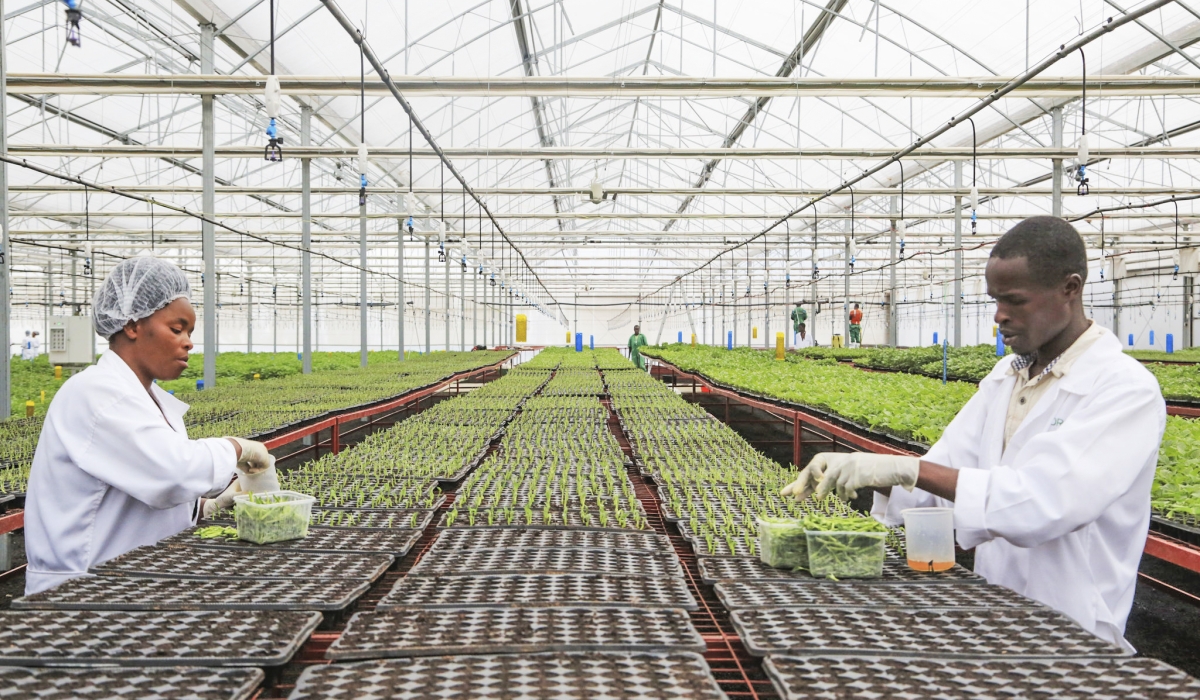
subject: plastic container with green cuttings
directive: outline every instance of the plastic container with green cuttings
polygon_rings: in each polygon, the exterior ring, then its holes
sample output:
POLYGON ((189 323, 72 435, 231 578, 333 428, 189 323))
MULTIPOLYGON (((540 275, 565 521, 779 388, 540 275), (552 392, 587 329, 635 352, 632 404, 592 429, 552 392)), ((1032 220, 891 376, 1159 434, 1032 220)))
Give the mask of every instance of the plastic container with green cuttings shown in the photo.
POLYGON ((806 569, 808 565, 808 547, 805 529, 802 519, 795 519, 758 516, 756 520, 760 560, 768 566, 791 569, 806 569))
POLYGON ((873 519, 856 517, 829 517, 813 515, 803 519, 807 543, 808 570, 815 577, 825 577, 834 579, 851 578, 877 578, 881 576, 885 557, 886 527, 873 519))
POLYGON ((314 497, 291 491, 279 491, 235 496, 234 515, 239 539, 261 544, 302 538, 307 536, 314 497))

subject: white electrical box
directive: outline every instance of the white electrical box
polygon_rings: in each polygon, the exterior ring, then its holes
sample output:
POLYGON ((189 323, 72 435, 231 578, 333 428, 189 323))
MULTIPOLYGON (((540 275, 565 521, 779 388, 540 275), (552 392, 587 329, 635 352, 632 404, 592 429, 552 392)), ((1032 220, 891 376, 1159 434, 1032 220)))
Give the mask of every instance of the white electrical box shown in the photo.
POLYGON ((82 316, 51 317, 46 341, 50 365, 91 364, 94 360, 92 353, 93 344, 92 337, 94 332, 90 317, 82 316))

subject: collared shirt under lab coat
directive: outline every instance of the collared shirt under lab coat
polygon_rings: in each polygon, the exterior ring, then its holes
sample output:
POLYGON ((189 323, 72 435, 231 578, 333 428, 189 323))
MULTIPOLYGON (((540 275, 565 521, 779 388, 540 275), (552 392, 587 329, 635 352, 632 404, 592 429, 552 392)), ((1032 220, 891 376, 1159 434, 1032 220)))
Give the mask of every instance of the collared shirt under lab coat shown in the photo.
POLYGON ((960 470, 955 503, 946 502, 918 489, 911 492, 895 487, 888 498, 876 495, 874 514, 888 524, 900 524, 903 508, 939 505, 953 507, 958 543, 965 549, 975 548, 975 570, 991 583, 1002 585, 1067 614, 1094 634, 1132 650, 1123 637, 1150 518, 1150 492, 1165 422, 1165 404, 1155 378, 1135 360, 1123 354, 1119 341, 1107 329, 1033 408, 1004 448, 1006 413, 1016 377, 1008 371, 1012 357, 1001 360, 923 459, 960 470))
POLYGON ((188 406, 154 384, 151 388, 158 406, 126 363, 110 349, 97 363, 65 381, 49 407, 33 460, 26 501, 25 528, 27 556, 26 595, 38 592, 85 574, 90 566, 177 533, 191 525, 197 498, 221 493, 235 474, 236 450, 226 438, 188 440, 183 418, 188 406))

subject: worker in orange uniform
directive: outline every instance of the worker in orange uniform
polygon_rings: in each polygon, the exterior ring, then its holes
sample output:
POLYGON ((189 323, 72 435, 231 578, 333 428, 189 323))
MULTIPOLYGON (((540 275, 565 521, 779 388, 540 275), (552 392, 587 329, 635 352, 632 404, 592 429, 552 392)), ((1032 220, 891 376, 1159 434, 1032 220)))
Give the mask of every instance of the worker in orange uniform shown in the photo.
POLYGON ((849 336, 851 347, 857 347, 861 342, 861 322, 863 317, 863 313, 860 309, 859 304, 855 303, 849 314, 849 319, 850 323, 849 330, 849 336))

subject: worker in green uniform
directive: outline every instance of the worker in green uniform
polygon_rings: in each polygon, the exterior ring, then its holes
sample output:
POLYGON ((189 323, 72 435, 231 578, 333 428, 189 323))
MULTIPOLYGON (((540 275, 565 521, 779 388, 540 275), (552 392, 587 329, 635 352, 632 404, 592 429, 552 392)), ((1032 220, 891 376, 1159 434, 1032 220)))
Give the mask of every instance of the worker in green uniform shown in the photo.
POLYGON ((797 302, 795 307, 791 314, 791 319, 793 322, 794 333, 799 334, 800 342, 797 344, 794 338, 793 344, 796 345, 802 344, 806 338, 806 323, 808 315, 806 311, 802 308, 801 302, 797 302))
POLYGON ((648 342, 646 338, 640 331, 640 325, 634 325, 633 333, 628 342, 628 346, 631 360, 639 369, 646 370, 645 360, 640 352, 640 347, 647 346, 648 342))
POLYGON ((849 328, 851 347, 856 347, 861 344, 861 325, 863 314, 859 306, 856 302, 849 314, 849 319, 850 323, 849 328))

